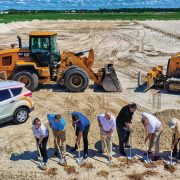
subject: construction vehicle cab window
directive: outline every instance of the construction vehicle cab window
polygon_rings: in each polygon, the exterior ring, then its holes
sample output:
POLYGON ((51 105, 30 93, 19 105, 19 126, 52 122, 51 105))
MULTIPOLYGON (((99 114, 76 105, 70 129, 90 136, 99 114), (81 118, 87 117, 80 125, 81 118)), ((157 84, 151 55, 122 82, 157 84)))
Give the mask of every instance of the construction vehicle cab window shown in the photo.
POLYGON ((65 51, 60 54, 60 53, 56 39, 57 34, 54 32, 32 32, 29 36, 29 48, 23 48, 22 42, 20 36, 18 36, 19 44, 18 48, 12 46, 12 49, 0 51, 0 72, 0 78, 5 79, 12 79, 18 81, 23 82, 29 90, 34 91, 36 90, 39 84, 49 84, 54 81, 61 85, 65 86, 69 91, 74 92, 79 92, 84 91, 88 87, 90 78, 93 81, 95 85, 102 86, 105 91, 113 92, 117 92, 122 91, 120 84, 115 71, 112 64, 108 64, 101 68, 95 73, 92 69, 94 62, 94 53, 93 49, 85 51, 73 52, 69 52, 65 51), (90 53, 86 58, 85 53, 90 53))

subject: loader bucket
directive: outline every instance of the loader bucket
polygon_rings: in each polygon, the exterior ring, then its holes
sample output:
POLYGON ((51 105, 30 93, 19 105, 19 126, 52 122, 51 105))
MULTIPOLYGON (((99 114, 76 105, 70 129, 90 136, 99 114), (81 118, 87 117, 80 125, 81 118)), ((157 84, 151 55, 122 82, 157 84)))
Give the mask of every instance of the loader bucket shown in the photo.
POLYGON ((150 88, 154 86, 154 82, 153 82, 150 84, 149 85, 146 81, 146 83, 144 83, 143 87, 144 85, 144 89, 143 92, 147 92, 150 88))
POLYGON ((111 92, 122 92, 122 89, 119 81, 117 77, 117 75, 113 67, 113 64, 107 64, 103 69, 104 72, 102 82, 102 86, 106 91, 111 92))

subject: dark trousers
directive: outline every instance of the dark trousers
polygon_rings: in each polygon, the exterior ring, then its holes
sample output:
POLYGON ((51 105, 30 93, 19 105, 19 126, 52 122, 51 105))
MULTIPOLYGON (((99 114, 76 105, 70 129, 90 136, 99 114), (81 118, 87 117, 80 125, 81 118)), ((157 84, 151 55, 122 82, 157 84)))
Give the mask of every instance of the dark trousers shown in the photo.
MULTIPOLYGON (((90 126, 88 126, 84 129, 83 134, 83 141, 84 151, 84 155, 88 154, 88 134, 90 126)), ((76 135, 77 137, 79 133, 79 129, 77 128, 76 128, 76 135)), ((75 149, 77 149, 78 148, 76 143, 75 145, 75 149)))
MULTIPOLYGON (((176 144, 173 149, 173 154, 177 155, 175 154, 177 154, 179 159, 180 159, 180 137, 178 141, 176 144), (178 150, 178 143, 179 145, 179 153, 178 150)), ((174 133, 172 141, 174 142, 175 138, 175 134, 174 133)))
MULTIPOLYGON (((47 163, 48 159, 47 146, 48 138, 50 137, 45 137, 42 141, 42 142, 39 146, 40 151, 43 158, 43 162, 46 163, 47 163)), ((39 140, 37 137, 36 139, 37 143, 39 140)))
POLYGON ((128 145, 129 144, 129 140, 130 132, 129 130, 125 130, 122 126, 122 128, 118 128, 117 126, 117 130, 119 142, 119 149, 120 151, 124 151, 124 145, 127 144, 128 145))

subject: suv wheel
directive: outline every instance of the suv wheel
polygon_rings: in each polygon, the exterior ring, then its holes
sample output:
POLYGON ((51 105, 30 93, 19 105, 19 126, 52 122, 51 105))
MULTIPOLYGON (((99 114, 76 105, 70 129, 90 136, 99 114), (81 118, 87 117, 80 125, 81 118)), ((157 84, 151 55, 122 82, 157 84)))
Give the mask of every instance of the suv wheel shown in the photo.
POLYGON ((26 122, 29 116, 29 112, 27 108, 21 108, 17 110, 16 110, 14 114, 14 118, 13 121, 18 124, 20 124, 26 122))

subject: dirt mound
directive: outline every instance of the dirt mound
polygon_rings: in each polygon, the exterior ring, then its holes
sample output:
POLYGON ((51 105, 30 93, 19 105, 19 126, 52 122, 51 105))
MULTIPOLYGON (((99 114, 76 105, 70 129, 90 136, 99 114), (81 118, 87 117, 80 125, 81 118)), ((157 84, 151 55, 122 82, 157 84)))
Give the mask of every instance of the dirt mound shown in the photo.
POLYGON ((51 169, 47 169, 45 173, 47 175, 53 176, 57 175, 57 170, 59 169, 55 168, 49 168, 51 169))
POLYGON ((109 174, 109 172, 102 170, 98 172, 97 171, 97 176, 103 177, 107 177, 109 174))
POLYGON ((163 160, 159 160, 157 161, 153 161, 149 163, 144 163, 146 162, 143 163, 146 168, 156 168, 156 167, 165 165, 164 161, 163 160))
POLYGON ((176 169, 173 165, 169 164, 165 164, 164 167, 164 169, 172 173, 174 173, 176 169))
POLYGON ((86 162, 82 164, 81 163, 80 167, 85 168, 87 170, 91 170, 95 168, 93 164, 94 163, 87 162, 86 164, 86 162))
POLYGON ((66 170, 67 174, 77 174, 79 172, 76 171, 76 167, 74 166, 65 166, 64 169, 65 172, 66 170))
POLYGON ((149 170, 147 171, 146 171, 142 173, 128 175, 127 177, 132 180, 143 180, 144 178, 145 177, 154 176, 158 174, 156 171, 153 171, 149 170))

